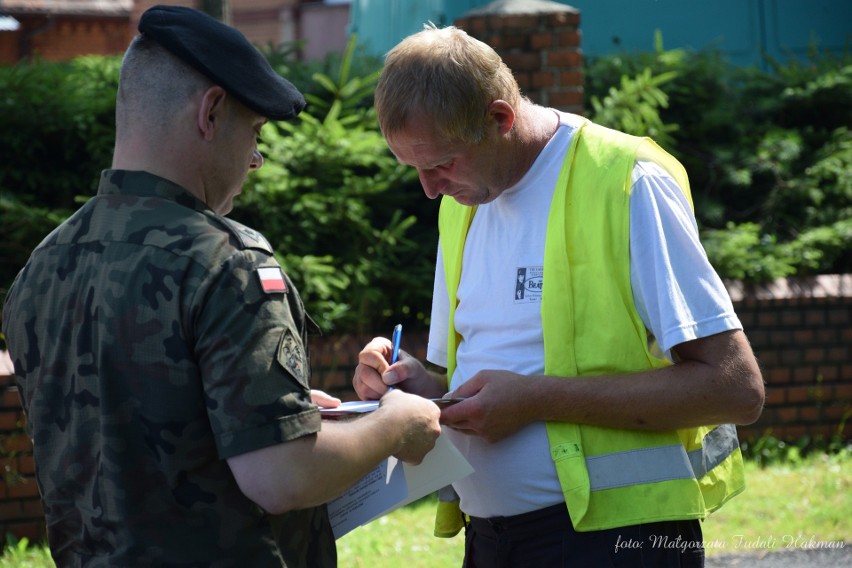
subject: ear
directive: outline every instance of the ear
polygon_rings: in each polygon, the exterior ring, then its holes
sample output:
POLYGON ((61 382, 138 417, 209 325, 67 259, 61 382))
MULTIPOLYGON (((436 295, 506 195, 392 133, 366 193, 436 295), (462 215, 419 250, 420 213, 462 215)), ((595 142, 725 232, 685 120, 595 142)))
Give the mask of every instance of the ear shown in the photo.
POLYGON ((226 91, 218 86, 212 86, 206 90, 202 96, 198 111, 197 120, 199 131, 204 139, 208 141, 212 140, 217 126, 221 121, 224 114, 227 95, 226 91))
POLYGON ((498 99, 493 101, 489 104, 488 111, 489 116, 497 125, 499 134, 504 135, 512 129, 515 118, 515 113, 513 108, 508 102, 498 99))

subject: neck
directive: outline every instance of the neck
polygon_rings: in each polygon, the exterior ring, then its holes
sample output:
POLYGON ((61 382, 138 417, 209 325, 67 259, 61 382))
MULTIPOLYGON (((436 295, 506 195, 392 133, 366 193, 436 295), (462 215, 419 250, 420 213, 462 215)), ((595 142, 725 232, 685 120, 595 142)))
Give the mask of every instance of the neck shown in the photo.
POLYGON ((558 129, 559 121, 558 117, 551 109, 536 105, 524 100, 519 106, 516 118, 516 131, 515 136, 516 142, 517 158, 515 178, 513 184, 520 180, 532 166, 539 155, 558 129))
POLYGON ((177 133, 171 133, 167 136, 139 137, 131 137, 117 138, 113 154, 112 169, 144 171, 171 181, 189 191, 201 199, 203 195, 198 184, 198 151, 194 157, 185 151, 186 146, 177 133))

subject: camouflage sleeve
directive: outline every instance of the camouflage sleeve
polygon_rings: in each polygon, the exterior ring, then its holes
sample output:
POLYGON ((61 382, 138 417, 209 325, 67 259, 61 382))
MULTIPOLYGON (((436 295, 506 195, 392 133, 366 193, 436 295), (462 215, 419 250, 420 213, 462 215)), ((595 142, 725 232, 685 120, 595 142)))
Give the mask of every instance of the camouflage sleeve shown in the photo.
POLYGON ((310 398, 308 359, 297 322, 305 322, 299 295, 273 258, 253 250, 242 250, 209 274, 207 283, 199 288, 194 304, 199 307, 194 327, 196 352, 202 375, 208 414, 219 454, 223 459, 318 432, 320 428, 320 414, 310 398), (263 286, 260 279, 263 274, 281 278, 282 286, 263 286))

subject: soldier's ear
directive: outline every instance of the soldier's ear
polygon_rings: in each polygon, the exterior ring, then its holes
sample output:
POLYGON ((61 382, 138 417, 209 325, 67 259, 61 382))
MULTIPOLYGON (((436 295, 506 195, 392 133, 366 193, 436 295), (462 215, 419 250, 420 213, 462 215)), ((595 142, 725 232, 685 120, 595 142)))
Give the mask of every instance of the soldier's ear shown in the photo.
POLYGON ((227 98, 227 94, 225 90, 218 86, 214 85, 206 90, 202 96, 198 111, 197 122, 199 130, 204 140, 209 141, 213 139, 217 126, 221 123, 225 110, 225 102, 227 98))

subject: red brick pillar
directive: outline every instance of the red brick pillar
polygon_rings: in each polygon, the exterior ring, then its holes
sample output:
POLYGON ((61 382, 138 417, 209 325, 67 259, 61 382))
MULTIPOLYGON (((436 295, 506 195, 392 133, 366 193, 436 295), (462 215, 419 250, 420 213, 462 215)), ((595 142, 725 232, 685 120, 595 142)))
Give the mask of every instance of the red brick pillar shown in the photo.
POLYGON ((513 72, 523 94, 537 104, 579 114, 583 114, 583 92, 582 55, 580 47, 581 34, 579 30, 580 14, 578 10, 568 5, 540 0, 498 0, 481 8, 474 10, 455 20, 454 24, 469 34, 493 47, 513 72))

